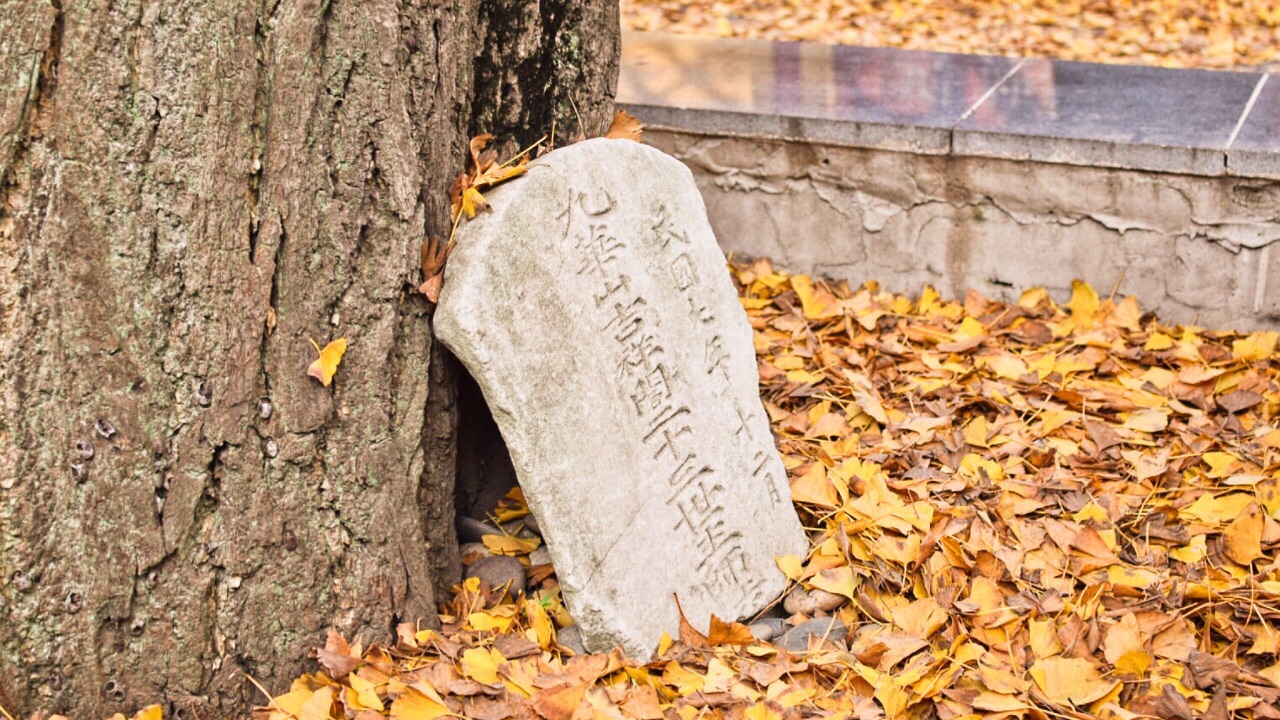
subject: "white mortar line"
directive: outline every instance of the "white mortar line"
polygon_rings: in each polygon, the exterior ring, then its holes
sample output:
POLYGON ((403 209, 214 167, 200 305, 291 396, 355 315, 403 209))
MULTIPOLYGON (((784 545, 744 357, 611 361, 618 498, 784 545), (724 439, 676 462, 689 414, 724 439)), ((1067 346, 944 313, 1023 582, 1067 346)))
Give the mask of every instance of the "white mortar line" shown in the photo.
POLYGON ((1270 258, 1269 258, 1271 247, 1273 243, 1268 243, 1262 247, 1261 251, 1258 258, 1257 279, 1255 290, 1254 306, 1253 310, 1256 315, 1261 312, 1266 295, 1270 258))
POLYGON ((1225 149, 1230 149, 1251 112, 1270 74, 1268 73, 1263 73, 1261 78, 1255 86, 1254 90, 1234 128, 1228 139, 1225 149))
POLYGON ((952 127, 953 132, 958 125, 962 123, 982 105, 1000 87, 1011 77, 1023 67, 1030 59, 1025 57, 1019 60, 1014 66, 965 111, 952 127))

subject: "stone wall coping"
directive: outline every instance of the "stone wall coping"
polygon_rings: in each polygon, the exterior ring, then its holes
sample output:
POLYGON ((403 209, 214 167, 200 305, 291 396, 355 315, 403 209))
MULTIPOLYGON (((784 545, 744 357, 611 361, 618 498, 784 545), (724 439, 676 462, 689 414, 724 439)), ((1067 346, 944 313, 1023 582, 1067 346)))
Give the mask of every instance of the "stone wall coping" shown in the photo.
POLYGON ((709 135, 815 141, 829 144, 925 154, 987 157, 1209 176, 1280 178, 1280 79, 1265 73, 1179 69, 745 39, 711 38, 643 32, 625 32, 617 102, 652 127, 709 135))

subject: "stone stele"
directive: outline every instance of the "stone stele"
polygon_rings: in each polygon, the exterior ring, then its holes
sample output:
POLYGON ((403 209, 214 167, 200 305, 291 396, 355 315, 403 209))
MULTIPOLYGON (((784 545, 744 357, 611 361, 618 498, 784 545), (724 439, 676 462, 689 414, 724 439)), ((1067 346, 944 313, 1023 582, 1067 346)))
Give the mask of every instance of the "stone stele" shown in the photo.
POLYGON ((629 140, 590 139, 546 154, 522 176, 489 193, 492 210, 460 225, 434 320, 438 338, 456 354, 477 381, 508 446, 522 488, 550 551, 566 601, 589 651, 604 651, 618 645, 641 662, 651 658, 663 632, 678 636, 677 596, 691 625, 706 633, 711 613, 725 620, 747 618, 774 600, 786 587, 775 556, 804 554, 808 544, 790 500, 789 485, 760 400, 752 334, 689 170, 662 152, 629 140))

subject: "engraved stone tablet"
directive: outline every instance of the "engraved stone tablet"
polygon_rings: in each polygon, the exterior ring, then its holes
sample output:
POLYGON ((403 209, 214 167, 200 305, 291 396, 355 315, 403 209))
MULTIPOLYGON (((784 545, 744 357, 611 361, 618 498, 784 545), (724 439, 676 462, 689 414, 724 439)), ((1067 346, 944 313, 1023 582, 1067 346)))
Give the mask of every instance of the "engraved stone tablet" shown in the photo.
POLYGON ((559 149, 532 163, 526 175, 491 192, 493 211, 461 224, 435 317, 435 331, 475 377, 507 443, 521 486, 546 539, 568 606, 590 651, 620 646, 635 659, 649 660, 663 632, 678 636, 677 595, 691 624, 706 633, 712 612, 726 621, 755 614, 784 590, 785 580, 773 558, 787 554, 803 555, 807 547, 762 405, 751 333, 690 172, 678 161, 634 141, 594 139, 559 149))

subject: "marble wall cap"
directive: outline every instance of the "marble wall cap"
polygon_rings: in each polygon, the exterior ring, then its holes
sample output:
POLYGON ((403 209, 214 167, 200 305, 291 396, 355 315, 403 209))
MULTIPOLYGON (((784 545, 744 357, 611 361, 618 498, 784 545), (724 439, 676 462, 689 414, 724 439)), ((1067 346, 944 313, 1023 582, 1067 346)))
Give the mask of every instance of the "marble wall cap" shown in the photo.
POLYGON ((1227 153, 1227 165, 1229 174, 1251 177, 1264 177, 1280 179, 1280 77, 1273 75, 1264 75, 1256 86, 1248 114, 1242 120, 1227 153))
POLYGON ((814 141, 838 145, 907 152, 1003 158, 1200 175, 1280 176, 1280 81, 1259 73, 1177 69, 817 44, 625 32, 618 102, 650 126, 700 134, 814 141))

